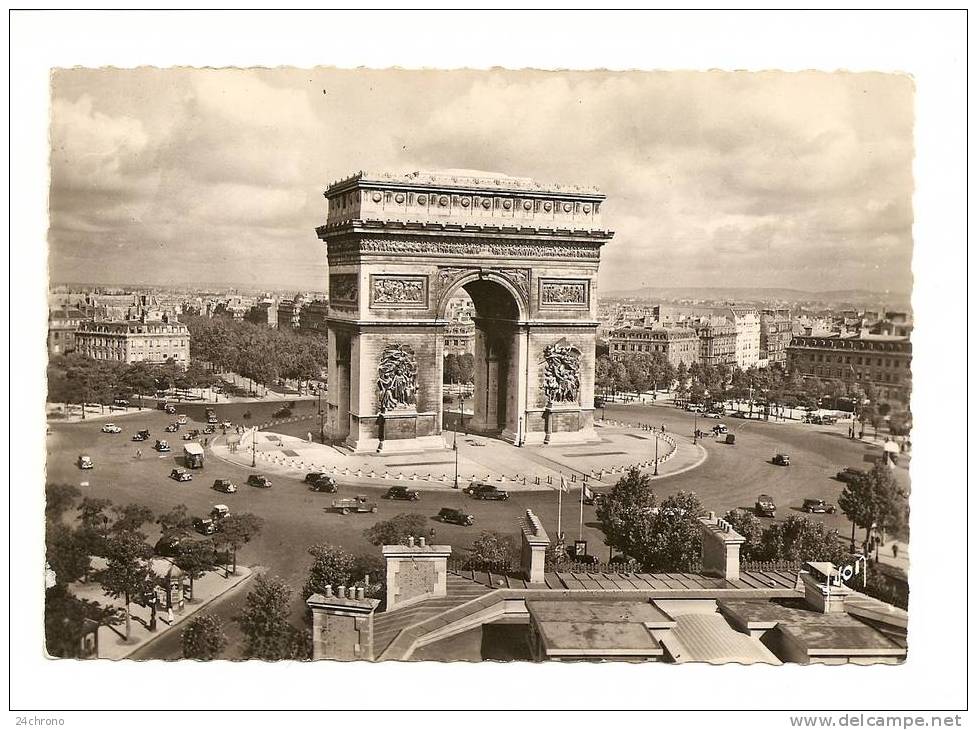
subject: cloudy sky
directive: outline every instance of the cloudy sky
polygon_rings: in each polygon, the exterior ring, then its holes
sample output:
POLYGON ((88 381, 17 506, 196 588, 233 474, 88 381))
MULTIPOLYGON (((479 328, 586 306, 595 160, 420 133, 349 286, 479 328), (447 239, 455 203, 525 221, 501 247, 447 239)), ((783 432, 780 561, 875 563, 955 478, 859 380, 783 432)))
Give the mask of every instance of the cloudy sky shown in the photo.
POLYGON ((325 289, 325 249, 312 230, 325 218, 324 186, 359 169, 402 171, 460 168, 492 170, 549 182, 598 185, 608 197, 603 222, 617 234, 601 255, 602 290, 657 286, 771 286, 818 290, 857 288, 908 293, 911 287, 913 85, 907 77, 875 74, 518 72, 317 70, 140 70, 62 70, 52 74, 50 272, 53 281, 120 283, 225 283, 270 288, 325 289))

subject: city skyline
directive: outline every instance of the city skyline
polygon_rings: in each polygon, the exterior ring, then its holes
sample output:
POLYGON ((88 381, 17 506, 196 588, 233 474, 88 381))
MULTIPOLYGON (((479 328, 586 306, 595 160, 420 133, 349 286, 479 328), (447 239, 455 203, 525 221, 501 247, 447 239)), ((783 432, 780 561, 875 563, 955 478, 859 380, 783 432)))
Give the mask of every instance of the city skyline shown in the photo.
POLYGON ((595 184, 608 195, 604 224, 618 233, 602 254, 601 287, 611 291, 659 284, 702 287, 771 285, 809 291, 851 289, 906 293, 911 290, 912 84, 908 77, 882 74, 678 73, 272 70, 78 70, 58 70, 52 77, 50 272, 52 281, 98 278, 103 284, 198 285, 223 279, 229 285, 282 289, 325 289, 326 254, 313 229, 325 220, 325 185, 358 169, 487 168, 548 183, 595 184), (647 273, 634 275, 634 263, 648 263, 647 273))

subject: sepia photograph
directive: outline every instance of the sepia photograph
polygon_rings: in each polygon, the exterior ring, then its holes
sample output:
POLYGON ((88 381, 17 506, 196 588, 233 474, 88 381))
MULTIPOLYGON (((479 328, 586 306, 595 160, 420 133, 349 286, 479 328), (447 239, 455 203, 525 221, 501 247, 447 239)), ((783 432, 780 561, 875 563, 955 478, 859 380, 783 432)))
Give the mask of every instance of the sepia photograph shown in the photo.
MULTIPOLYGON (((720 673, 720 665, 776 667, 738 686, 755 694, 763 680, 801 667, 830 682, 911 665, 917 647, 915 490, 939 486, 914 464, 918 273, 914 273, 920 81, 909 70, 680 68, 334 64, 325 53, 315 64, 51 64, 47 73, 46 103, 46 343, 35 414, 46 422, 41 482, 43 513, 21 513, 43 533, 43 635, 32 636, 38 660, 83 675, 86 667, 165 672, 232 666, 336 677, 349 668, 366 680, 390 662, 398 673, 450 663, 454 674, 486 662, 495 677, 543 677, 555 663, 596 680, 614 664, 637 681, 679 682, 680 664, 720 673)), ((944 495, 943 510, 966 509, 963 489, 944 495)))

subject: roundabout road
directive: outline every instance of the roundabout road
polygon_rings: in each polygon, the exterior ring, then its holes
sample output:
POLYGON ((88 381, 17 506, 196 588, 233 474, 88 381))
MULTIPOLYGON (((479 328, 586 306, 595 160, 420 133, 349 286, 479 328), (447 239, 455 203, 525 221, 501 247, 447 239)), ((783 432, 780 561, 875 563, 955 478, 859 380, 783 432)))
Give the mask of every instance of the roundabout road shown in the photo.
MULTIPOLYGON (((204 515, 215 502, 227 503, 233 512, 254 512, 266 521, 261 534, 239 552, 239 563, 259 566, 289 582, 295 591, 294 622, 298 625, 306 615, 300 592, 311 560, 306 551, 315 543, 337 544, 354 553, 379 556, 379 551, 362 536, 365 528, 402 512, 427 515, 437 543, 452 545, 458 555, 485 529, 518 537, 516 518, 529 507, 538 513, 551 534, 557 532, 557 492, 514 492, 507 502, 478 502, 459 492, 422 492, 421 502, 390 502, 380 499, 385 487, 341 487, 339 497, 362 493, 379 502, 378 513, 342 516, 327 509, 335 495, 312 493, 300 479, 272 476, 272 489, 249 488, 244 482, 253 470, 208 457, 204 469, 195 470, 192 482, 179 483, 168 478, 171 469, 182 465, 182 434, 163 434, 163 427, 173 419, 160 411, 148 410, 116 419, 122 434, 102 434, 99 429, 108 419, 74 423, 52 423, 48 444, 48 481, 80 484, 83 495, 107 498, 118 504, 141 503, 159 514, 182 502, 195 515, 204 515), (475 516, 475 526, 467 528, 437 523, 433 516, 444 506, 460 508, 475 516), (216 478, 229 478, 240 487, 236 495, 219 494, 210 488, 216 478), (151 447, 157 437, 168 436, 174 452, 159 456, 151 447), (94 457, 95 470, 81 472, 74 462, 82 452, 94 457), (141 428, 151 429, 152 439, 139 445, 129 440, 141 428), (136 458, 136 448, 142 448, 142 458, 136 458)), ((727 419, 725 423, 738 435, 735 447, 704 440, 709 457, 700 467, 655 482, 658 498, 683 490, 695 491, 706 508, 721 514, 732 507, 751 507, 760 492, 771 494, 777 504, 779 520, 799 507, 804 497, 820 497, 835 503, 843 485, 831 477, 845 465, 862 467, 881 450, 848 440, 838 428, 727 419), (768 461, 779 450, 791 454, 792 467, 776 467, 768 461)), ((671 432, 692 433, 692 415, 667 406, 608 406, 607 418, 666 427, 671 432)), ((179 658, 179 632, 174 630, 135 655, 142 658, 179 658)), ((563 528, 569 540, 578 538, 579 492, 564 493, 563 528)), ((592 508, 585 505, 583 534, 593 554, 608 557, 592 508)), ((205 610, 229 620, 240 612, 247 591, 238 591, 205 610)), ((847 536, 851 528, 843 515, 823 515, 825 522, 847 536)), ((194 419, 189 427, 201 428, 204 404, 179 409, 194 419)), ((262 408, 278 408, 281 404, 248 404, 256 419, 264 417, 262 408)), ((228 626, 231 646, 226 658, 237 658, 236 630, 228 626)), ((150 540, 155 542, 159 530, 146 525, 150 540)), ((711 428, 714 421, 700 418, 700 428, 711 428)), ((907 479, 906 469, 896 469, 900 479, 907 479)), ((221 419, 230 406, 218 406, 221 419)))

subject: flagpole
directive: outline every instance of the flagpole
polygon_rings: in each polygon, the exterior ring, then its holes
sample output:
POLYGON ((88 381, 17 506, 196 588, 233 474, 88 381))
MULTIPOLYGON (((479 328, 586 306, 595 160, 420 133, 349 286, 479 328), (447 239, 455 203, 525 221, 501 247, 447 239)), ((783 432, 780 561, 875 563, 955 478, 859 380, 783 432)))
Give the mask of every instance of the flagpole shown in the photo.
POLYGON ((557 529, 558 540, 562 541, 562 498, 564 482, 563 477, 561 472, 558 501, 558 531, 557 529))
POLYGON ((580 499, 579 512, 579 526, 578 539, 582 541, 583 514, 584 512, 584 492, 585 484, 581 479, 580 499))

